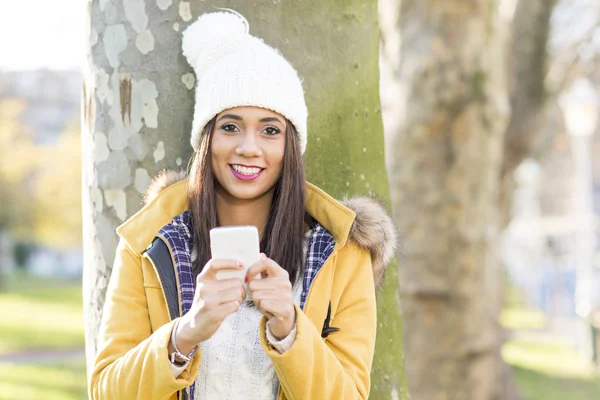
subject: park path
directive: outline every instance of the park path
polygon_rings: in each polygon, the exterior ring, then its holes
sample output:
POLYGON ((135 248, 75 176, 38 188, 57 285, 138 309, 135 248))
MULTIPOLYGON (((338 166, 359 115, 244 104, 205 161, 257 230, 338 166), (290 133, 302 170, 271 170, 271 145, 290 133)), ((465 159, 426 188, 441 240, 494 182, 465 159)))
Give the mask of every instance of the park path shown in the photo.
POLYGON ((74 359, 85 358, 85 349, 77 347, 78 348, 66 349, 42 349, 28 350, 12 353, 0 354, 0 363, 25 364, 54 364, 64 362, 69 362, 74 359))

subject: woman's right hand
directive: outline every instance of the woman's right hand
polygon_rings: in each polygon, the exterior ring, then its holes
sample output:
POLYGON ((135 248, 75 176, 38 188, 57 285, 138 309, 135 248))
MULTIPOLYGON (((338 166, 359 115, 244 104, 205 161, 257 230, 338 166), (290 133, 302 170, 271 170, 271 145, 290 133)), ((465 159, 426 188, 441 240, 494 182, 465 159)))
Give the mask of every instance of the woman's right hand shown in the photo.
POLYGON ((241 280, 237 278, 218 280, 216 276, 218 271, 230 269, 242 270, 242 264, 236 260, 226 259, 210 259, 196 279, 196 287, 194 299, 190 310, 180 318, 175 335, 177 347, 181 353, 186 354, 190 353, 196 345, 210 338, 217 330, 227 316, 237 311, 247 295, 241 280))

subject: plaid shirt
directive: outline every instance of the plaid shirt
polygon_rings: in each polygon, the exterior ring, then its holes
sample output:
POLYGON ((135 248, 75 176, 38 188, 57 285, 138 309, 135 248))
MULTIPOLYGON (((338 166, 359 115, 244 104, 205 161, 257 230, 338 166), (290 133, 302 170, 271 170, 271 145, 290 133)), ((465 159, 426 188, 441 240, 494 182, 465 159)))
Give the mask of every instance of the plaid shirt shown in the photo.
MULTIPOLYGON (((172 251, 176 265, 179 282, 182 316, 190 310, 195 292, 195 281, 192 269, 192 230, 190 212, 186 211, 173 219, 171 223, 163 227, 157 235, 165 239, 172 251)), ((303 274, 300 309, 304 309, 307 296, 310 288, 317 274, 332 253, 335 245, 334 237, 318 222, 314 221, 308 243, 305 266, 303 274)), ((189 400, 194 400, 195 381, 188 389, 189 400)))

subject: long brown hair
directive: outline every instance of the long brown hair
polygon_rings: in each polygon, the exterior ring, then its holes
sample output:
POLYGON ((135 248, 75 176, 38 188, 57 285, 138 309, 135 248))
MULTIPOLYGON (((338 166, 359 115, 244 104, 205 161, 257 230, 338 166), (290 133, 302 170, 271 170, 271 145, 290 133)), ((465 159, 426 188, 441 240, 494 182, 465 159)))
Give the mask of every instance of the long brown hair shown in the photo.
MULTIPOLYGON (((285 144, 282 172, 274 187, 274 191, 268 219, 260 244, 261 250, 288 272, 292 283, 296 282, 302 269, 304 222, 309 218, 305 211, 305 172, 297 132, 290 121, 286 121, 285 144)), ((204 128, 201 136, 199 149, 192 163, 188 189, 188 200, 191 213, 194 249, 198 252, 193 265, 193 270, 196 277, 200 272, 211 257, 209 231, 218 225, 215 195, 215 179, 212 168, 211 157, 211 145, 216 116, 204 128)))

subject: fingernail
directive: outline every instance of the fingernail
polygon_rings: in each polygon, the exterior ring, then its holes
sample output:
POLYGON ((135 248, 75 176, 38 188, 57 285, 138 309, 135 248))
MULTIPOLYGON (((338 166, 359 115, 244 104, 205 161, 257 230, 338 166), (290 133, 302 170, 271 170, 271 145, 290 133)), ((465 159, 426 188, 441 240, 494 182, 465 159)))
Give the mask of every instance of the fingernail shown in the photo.
POLYGON ((243 267, 243 263, 240 261, 238 261, 238 268, 242 268, 243 267))
POLYGON ((262 253, 260 255, 260 259, 262 260, 266 259, 266 254, 262 253))
POLYGON ((249 279, 247 275, 245 277, 245 283, 247 283, 249 279))

